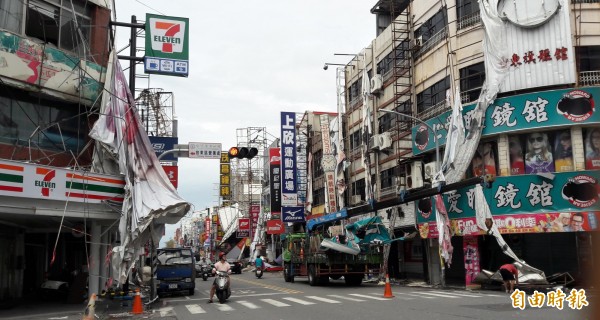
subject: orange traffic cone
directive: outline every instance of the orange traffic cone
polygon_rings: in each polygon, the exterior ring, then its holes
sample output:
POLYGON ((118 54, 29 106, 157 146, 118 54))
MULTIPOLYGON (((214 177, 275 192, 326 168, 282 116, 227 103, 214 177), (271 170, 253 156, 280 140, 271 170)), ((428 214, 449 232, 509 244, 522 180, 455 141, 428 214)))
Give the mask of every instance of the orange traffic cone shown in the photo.
POLYGON ((389 276, 387 273, 386 275, 385 283, 384 298, 392 298, 394 297, 392 293, 390 281, 389 283, 389 276))
POLYGON ((95 307, 96 295, 95 293, 91 295, 87 306, 82 318, 82 320, 95 320, 95 307))
POLYGON ((132 308, 132 314, 142 314, 143 312, 143 307, 139 289, 136 289, 136 290, 133 301, 132 308))

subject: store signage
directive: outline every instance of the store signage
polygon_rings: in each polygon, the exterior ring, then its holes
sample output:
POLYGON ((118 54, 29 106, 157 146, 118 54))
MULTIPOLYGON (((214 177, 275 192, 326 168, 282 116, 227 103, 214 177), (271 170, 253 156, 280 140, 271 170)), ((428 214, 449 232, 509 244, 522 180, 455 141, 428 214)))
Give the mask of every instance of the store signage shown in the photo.
POLYGON ((175 188, 178 188, 178 166, 168 166, 164 165, 162 166, 169 180, 175 188))
POLYGON ((284 224, 281 220, 268 220, 267 223, 267 228, 266 233, 269 234, 280 234, 284 233, 285 229, 284 224))
MULTIPOLYGON (((178 144, 178 137, 161 137, 149 136, 150 142, 158 159, 164 152, 175 149, 175 145, 178 144)), ((177 159, 173 153, 169 153, 162 157, 159 161, 177 161, 177 159)))
POLYGON ((146 33, 146 50, 144 60, 144 65, 145 73, 154 74, 159 74, 188 77, 189 71, 189 19, 179 17, 163 16, 151 14, 146 14, 145 35, 146 33))

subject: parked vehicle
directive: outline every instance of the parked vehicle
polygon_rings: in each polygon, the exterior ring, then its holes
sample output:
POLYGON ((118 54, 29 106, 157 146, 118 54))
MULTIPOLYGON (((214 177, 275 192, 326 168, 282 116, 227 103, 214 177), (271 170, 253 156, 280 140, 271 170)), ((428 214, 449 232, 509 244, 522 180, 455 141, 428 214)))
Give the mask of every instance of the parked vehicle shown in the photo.
POLYGON ((157 294, 160 296, 167 293, 185 291, 190 295, 194 295, 196 274, 193 253, 190 248, 162 248, 157 250, 157 257, 158 261, 156 273, 156 282, 157 294))
POLYGON ((374 219, 366 219, 347 226, 347 237, 340 235, 336 241, 322 237, 322 232, 313 232, 288 234, 284 242, 284 251, 283 255, 284 267, 283 274, 285 282, 293 282, 295 276, 306 276, 311 286, 327 284, 330 278, 339 279, 343 276, 347 285, 361 285, 366 270, 377 274, 383 259, 382 243, 390 239, 376 239, 374 234, 380 235, 387 234, 380 220, 374 219))
POLYGON ((227 272, 219 271, 218 270, 216 277, 216 288, 215 292, 218 299, 221 304, 225 302, 230 296, 231 294, 230 285, 230 281, 229 276, 227 272))
POLYGON ((243 264, 240 260, 232 259, 227 259, 227 262, 230 264, 231 268, 231 272, 235 274, 242 274, 243 264))

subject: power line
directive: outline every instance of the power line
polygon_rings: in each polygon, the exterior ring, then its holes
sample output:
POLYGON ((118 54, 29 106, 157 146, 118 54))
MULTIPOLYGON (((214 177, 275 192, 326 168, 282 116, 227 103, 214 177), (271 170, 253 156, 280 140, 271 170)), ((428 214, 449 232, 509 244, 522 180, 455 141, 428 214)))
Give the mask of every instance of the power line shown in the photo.
POLYGON ((138 0, 134 0, 137 2, 150 9, 159 13, 163 15, 167 15, 166 14, 151 7, 145 4, 138 0))

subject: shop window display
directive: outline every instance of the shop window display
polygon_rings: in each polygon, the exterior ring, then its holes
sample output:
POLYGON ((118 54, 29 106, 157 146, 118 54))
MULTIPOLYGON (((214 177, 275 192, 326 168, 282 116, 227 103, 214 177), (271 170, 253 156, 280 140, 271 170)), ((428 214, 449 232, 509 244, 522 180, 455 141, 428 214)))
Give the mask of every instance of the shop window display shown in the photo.
POLYGON ((509 147, 510 165, 511 175, 518 175, 525 174, 525 165, 522 144, 518 136, 513 136, 509 138, 509 147))
POLYGON ((475 153, 472 162, 472 172, 473 176, 481 176, 485 174, 497 175, 496 166, 495 148, 495 144, 488 142, 479 146, 475 153))
POLYGON ((573 158, 572 149, 572 144, 570 130, 565 130, 560 132, 555 136, 554 151, 555 164, 555 168, 557 172, 566 172, 574 170, 573 158))
POLYGON ((595 170, 600 169, 600 128, 592 128, 587 130, 585 145, 585 151, 586 169, 591 170, 595 170))
POLYGON ((525 156, 525 170, 527 174, 551 172, 554 172, 555 170, 551 146, 549 142, 548 135, 545 133, 534 132, 527 136, 527 152, 525 156))

